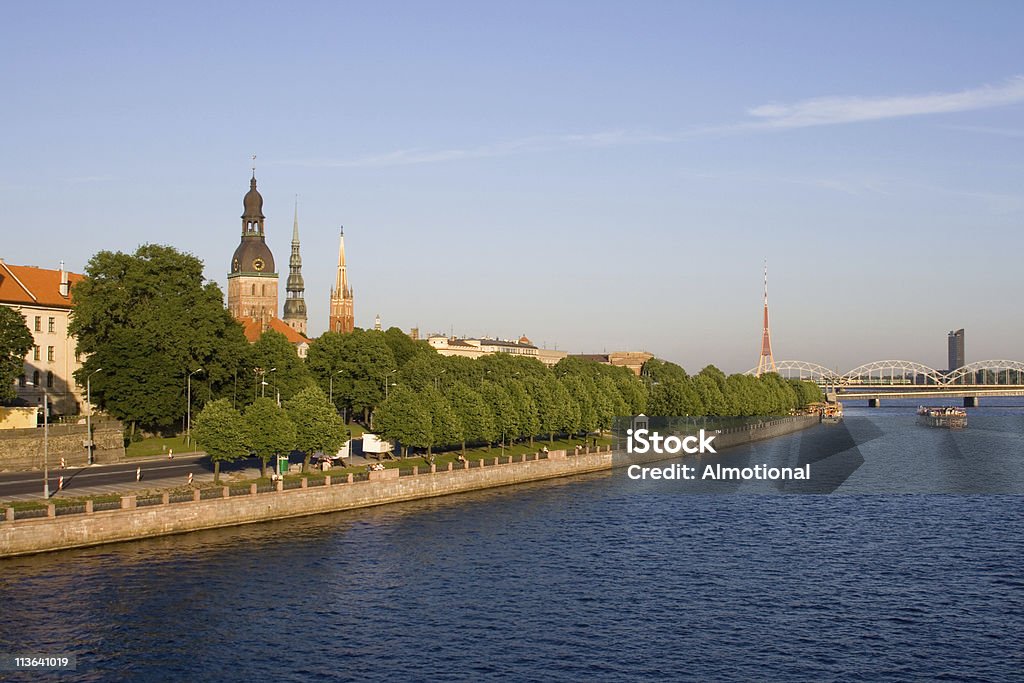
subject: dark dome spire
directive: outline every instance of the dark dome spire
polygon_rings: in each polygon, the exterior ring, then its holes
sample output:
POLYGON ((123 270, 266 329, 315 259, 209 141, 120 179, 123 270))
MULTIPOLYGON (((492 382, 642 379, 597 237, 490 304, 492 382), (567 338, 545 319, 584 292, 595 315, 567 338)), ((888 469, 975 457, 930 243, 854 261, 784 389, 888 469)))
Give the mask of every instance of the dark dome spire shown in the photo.
POLYGON ((253 174, 250 184, 250 189, 243 198, 243 206, 244 208, 242 218, 249 220, 262 220, 266 217, 262 213, 263 199, 257 189, 257 182, 253 174))

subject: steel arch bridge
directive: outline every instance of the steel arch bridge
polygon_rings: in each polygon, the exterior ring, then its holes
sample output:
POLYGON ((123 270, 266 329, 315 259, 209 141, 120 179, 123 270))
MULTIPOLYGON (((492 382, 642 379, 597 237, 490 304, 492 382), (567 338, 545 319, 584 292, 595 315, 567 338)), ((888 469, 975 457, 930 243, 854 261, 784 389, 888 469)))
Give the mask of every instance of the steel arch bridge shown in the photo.
MULTIPOLYGON (((945 388, 954 389, 960 387, 1016 387, 1024 389, 1024 362, 1007 360, 988 360, 978 361, 949 372, 938 370, 917 362, 904 360, 883 360, 870 362, 841 374, 817 363, 797 360, 776 361, 777 372, 785 378, 812 380, 823 386, 852 387, 908 386, 945 388)), ((756 367, 744 374, 757 375, 756 367)))

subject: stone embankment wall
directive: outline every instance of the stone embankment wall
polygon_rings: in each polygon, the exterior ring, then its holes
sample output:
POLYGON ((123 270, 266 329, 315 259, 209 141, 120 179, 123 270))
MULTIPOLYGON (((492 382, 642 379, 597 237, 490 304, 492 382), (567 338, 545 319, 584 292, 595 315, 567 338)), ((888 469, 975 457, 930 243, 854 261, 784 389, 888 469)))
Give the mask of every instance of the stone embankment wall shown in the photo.
MULTIPOLYGON (((15 471, 42 470, 44 462, 44 427, 2 430, 0 434, 0 471, 15 471)), ((67 466, 77 467, 87 465, 87 426, 83 424, 53 424, 48 427, 48 443, 45 447, 49 468, 56 469, 63 457, 67 466)), ((98 464, 116 462, 124 458, 123 427, 118 421, 96 419, 92 424, 95 442, 94 459, 98 464)))
MULTIPOLYGON (((89 504, 86 513, 54 517, 54 507, 49 508, 50 518, 15 520, 10 509, 6 519, 0 522, 0 557, 79 547, 330 512, 446 495, 606 470, 624 463, 609 448, 596 452, 580 451, 577 455, 554 450, 541 459, 537 455, 489 459, 487 466, 467 464, 436 472, 434 466, 400 477, 397 470, 378 473, 369 480, 353 482, 350 474, 345 480, 309 487, 304 479, 302 488, 258 493, 254 484, 248 495, 232 495, 226 486, 222 498, 211 499, 137 507, 134 496, 125 497, 119 510, 92 512, 89 504)), ((723 432, 715 445, 733 445, 796 431, 817 423, 817 418, 782 418, 760 428, 723 432)))

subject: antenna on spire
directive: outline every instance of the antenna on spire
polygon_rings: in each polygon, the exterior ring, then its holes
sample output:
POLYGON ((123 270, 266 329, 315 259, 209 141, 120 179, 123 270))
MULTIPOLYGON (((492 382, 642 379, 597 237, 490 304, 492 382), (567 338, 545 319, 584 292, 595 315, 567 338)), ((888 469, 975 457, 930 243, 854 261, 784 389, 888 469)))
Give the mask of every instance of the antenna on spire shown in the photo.
POLYGON ((340 226, 340 234, 343 238, 344 235, 344 225, 340 226))
POLYGON ((255 174, 256 162, 257 155, 253 154, 251 158, 252 160, 251 169, 252 167, 253 178, 255 174))
POLYGON ((764 297, 765 305, 767 306, 768 295, 767 290, 767 258, 764 261, 764 297))

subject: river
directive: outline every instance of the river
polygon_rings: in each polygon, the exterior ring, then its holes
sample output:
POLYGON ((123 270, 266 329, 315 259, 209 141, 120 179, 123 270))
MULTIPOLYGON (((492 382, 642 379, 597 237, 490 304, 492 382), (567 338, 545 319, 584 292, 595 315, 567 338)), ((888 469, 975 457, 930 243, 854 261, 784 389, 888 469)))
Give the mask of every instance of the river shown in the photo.
MULTIPOLYGON (((0 654, 73 654, 77 665, 58 679, 86 681, 591 680, 1008 680, 1024 672, 1024 411, 1008 398, 970 410, 970 428, 959 432, 916 426, 913 405, 900 402, 876 409, 850 407, 843 425, 825 426, 720 453, 723 464, 811 462, 814 490, 777 482, 745 482, 698 490, 680 481, 632 481, 623 470, 377 508, 0 561, 0 654)), ((40 674, 0 673, 12 680, 38 680, 40 674)))

